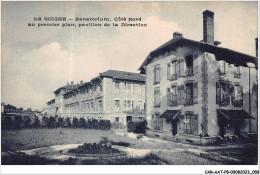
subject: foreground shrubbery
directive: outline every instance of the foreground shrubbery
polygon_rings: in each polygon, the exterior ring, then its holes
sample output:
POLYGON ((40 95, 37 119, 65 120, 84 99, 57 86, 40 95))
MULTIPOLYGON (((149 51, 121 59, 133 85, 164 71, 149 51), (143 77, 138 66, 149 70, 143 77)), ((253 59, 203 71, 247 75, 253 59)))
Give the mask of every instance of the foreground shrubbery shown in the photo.
POLYGON ((90 120, 90 119, 86 120, 82 117, 79 119, 75 117, 74 117, 71 122, 71 118, 67 117, 68 118, 57 117, 49 116, 51 117, 43 116, 40 122, 39 117, 35 116, 32 122, 29 116, 23 116, 25 117, 19 116, 14 116, 16 117, 12 118, 9 116, 4 116, 6 117, 2 117, 2 121, 1 121, 3 130, 4 129, 12 129, 33 128, 55 128, 59 127, 68 128, 80 128, 91 129, 110 130, 111 128, 111 124, 109 120, 98 120, 94 119, 90 120))
POLYGON ((136 122, 131 121, 127 123, 127 130, 128 132, 141 133, 145 134, 146 132, 147 127, 147 123, 146 121, 142 121, 136 122))

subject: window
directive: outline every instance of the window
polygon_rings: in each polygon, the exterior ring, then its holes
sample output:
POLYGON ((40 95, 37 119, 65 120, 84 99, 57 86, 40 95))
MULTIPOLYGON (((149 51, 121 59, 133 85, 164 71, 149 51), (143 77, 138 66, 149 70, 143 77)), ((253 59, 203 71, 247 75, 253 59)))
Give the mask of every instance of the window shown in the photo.
POLYGON ((232 96, 234 96, 231 94, 235 93, 235 89, 234 84, 233 86, 230 82, 226 81, 221 81, 216 83, 216 104, 219 104, 221 106, 225 106, 230 105, 231 100, 231 96, 232 97, 233 101, 234 99, 232 96))
POLYGON ((177 60, 173 60, 173 61, 170 62, 172 63, 168 63, 167 68, 167 79, 170 80, 176 80, 177 78, 177 74, 176 70, 177 60))
POLYGON ((120 110, 120 101, 119 100, 115 100, 115 112, 119 112, 120 110))
POLYGON ((234 87, 234 91, 233 95, 234 94, 232 98, 232 104, 236 107, 242 107, 243 105, 243 89, 242 85, 235 85, 234 87))
POLYGON ((154 83, 160 83, 160 65, 156 65, 154 68, 154 83))
POLYGON ((193 104, 193 83, 189 83, 187 84, 186 85, 186 104, 193 104))
POLYGON ((138 95, 141 95, 142 93, 142 88, 140 84, 138 84, 137 87, 137 91, 138 95))
POLYGON ((99 91, 102 92, 102 84, 100 84, 99 87, 99 91))
POLYGON ((191 113, 189 113, 185 115, 184 120, 184 133, 187 134, 194 135, 198 135, 198 115, 195 115, 191 113))
POLYGON ((194 105, 192 104, 198 103, 198 87, 197 82, 190 82, 185 84, 184 89, 181 87, 181 91, 179 96, 181 96, 181 104, 190 105, 194 105), (184 98, 185 100, 182 99, 184 98))
POLYGON ((239 66, 235 66, 234 69, 234 77, 236 78, 240 78, 241 75, 240 68, 239 66))
POLYGON ((116 117, 115 120, 117 122, 119 122, 119 117, 116 117))
POLYGON ((115 90, 118 95, 120 92, 120 88, 119 84, 120 86, 119 82, 115 82, 115 90))
POLYGON ((138 112, 142 112, 142 101, 138 101, 137 106, 137 110, 138 112))
POLYGON ((158 87, 157 86, 154 90, 154 105, 155 107, 159 107, 160 105, 160 88, 158 87))
POLYGON ((94 104, 95 103, 91 102, 91 111, 94 111, 94 104))
POLYGON ((127 94, 130 94, 131 92, 131 83, 125 82, 125 90, 127 94))
POLYGON ((152 122, 153 128, 154 130, 158 130, 162 131, 163 129, 163 119, 161 118, 159 118, 159 114, 156 114, 152 115, 152 122))
POLYGON ((226 61, 222 60, 220 61, 219 62, 219 73, 221 74, 225 74, 225 62, 226 61))
POLYGON ((221 103, 224 103, 226 96, 226 90, 225 83, 220 83, 220 99, 221 103))
POLYGON ((98 107, 99 109, 97 110, 101 112, 102 110, 102 100, 98 100, 98 107))
POLYGON ((177 86, 172 86, 169 88, 167 88, 167 105, 170 106, 177 106, 177 86))
POLYGON ((191 55, 189 55, 185 57, 185 62, 187 70, 186 71, 186 75, 193 75, 194 71, 193 70, 193 54, 191 55))

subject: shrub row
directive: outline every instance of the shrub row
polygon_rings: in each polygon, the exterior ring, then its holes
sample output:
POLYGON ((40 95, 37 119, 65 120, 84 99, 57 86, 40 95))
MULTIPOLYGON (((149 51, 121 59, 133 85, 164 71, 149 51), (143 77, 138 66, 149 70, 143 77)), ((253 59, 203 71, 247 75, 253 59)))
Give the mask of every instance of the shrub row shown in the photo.
POLYGON ((141 133, 145 134, 146 133, 147 125, 147 121, 143 121, 137 122, 129 121, 127 124, 127 130, 128 132, 141 133))
POLYGON ((12 129, 33 128, 41 128, 39 127, 46 128, 55 128, 59 127, 70 128, 78 128, 95 129, 106 130, 110 130, 111 126, 111 124, 109 120, 98 120, 94 119, 90 120, 90 119, 86 120, 82 117, 79 119, 75 117, 74 117, 71 122, 71 118, 67 117, 68 118, 57 117, 49 116, 51 117, 43 116, 40 122, 39 117, 35 116, 32 122, 29 116, 20 117, 22 116, 15 116, 13 120, 10 116, 4 116, 6 117, 2 117, 2 128, 5 129, 12 129))

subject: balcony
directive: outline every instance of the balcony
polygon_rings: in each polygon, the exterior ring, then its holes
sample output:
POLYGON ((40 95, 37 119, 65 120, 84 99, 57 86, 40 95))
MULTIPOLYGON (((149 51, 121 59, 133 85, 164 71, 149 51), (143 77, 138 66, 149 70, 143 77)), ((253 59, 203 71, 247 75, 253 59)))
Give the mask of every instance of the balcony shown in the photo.
POLYGON ((167 96, 168 101, 167 102, 168 106, 178 106, 177 101, 177 95, 175 95, 171 94, 167 96))
POLYGON ((233 106, 236 107, 243 107, 243 100, 241 99, 239 100, 234 100, 233 102, 233 106))
POLYGON ((186 77, 187 76, 191 76, 198 72, 198 66, 194 66, 196 67, 187 67, 186 71, 185 72, 186 77))
POLYGON ((177 74, 170 74, 172 75, 168 75, 168 80, 171 80, 172 81, 177 79, 177 74))

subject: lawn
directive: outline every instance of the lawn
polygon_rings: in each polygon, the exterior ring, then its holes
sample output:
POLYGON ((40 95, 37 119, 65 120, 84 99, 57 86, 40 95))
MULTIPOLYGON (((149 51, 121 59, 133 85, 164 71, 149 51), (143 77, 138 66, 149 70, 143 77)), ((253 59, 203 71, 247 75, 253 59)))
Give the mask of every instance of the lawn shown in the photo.
MULTIPOLYGON (((17 151, 37 148, 55 145, 70 144, 90 143, 99 142, 103 137, 107 137, 109 140, 114 142, 129 143, 129 147, 139 149, 150 149, 157 150, 148 155, 142 159, 123 159, 106 163, 101 161, 95 162, 84 161, 80 161, 73 159, 67 162, 50 162, 50 164, 156 164, 157 161, 159 165, 160 164, 181 165, 209 165, 220 164, 222 163, 193 155, 183 151, 173 151, 179 148, 183 148, 183 145, 172 142, 165 142, 161 141, 153 142, 146 142, 140 139, 132 138, 115 134, 113 131, 108 131, 85 129, 73 129, 57 128, 55 129, 34 129, 12 130, 2 130, 2 142, 1 140, 2 148, 2 152, 8 150, 12 150, 17 151)), ((2 157, 2 160, 8 162, 8 160, 14 160, 17 158, 20 160, 26 160, 28 161, 23 163, 32 162, 29 157, 24 157, 20 155, 18 157, 2 157)), ((46 161, 42 160, 39 162, 46 162, 46 161)), ((32 157, 33 159, 37 159, 36 157, 32 157)))

